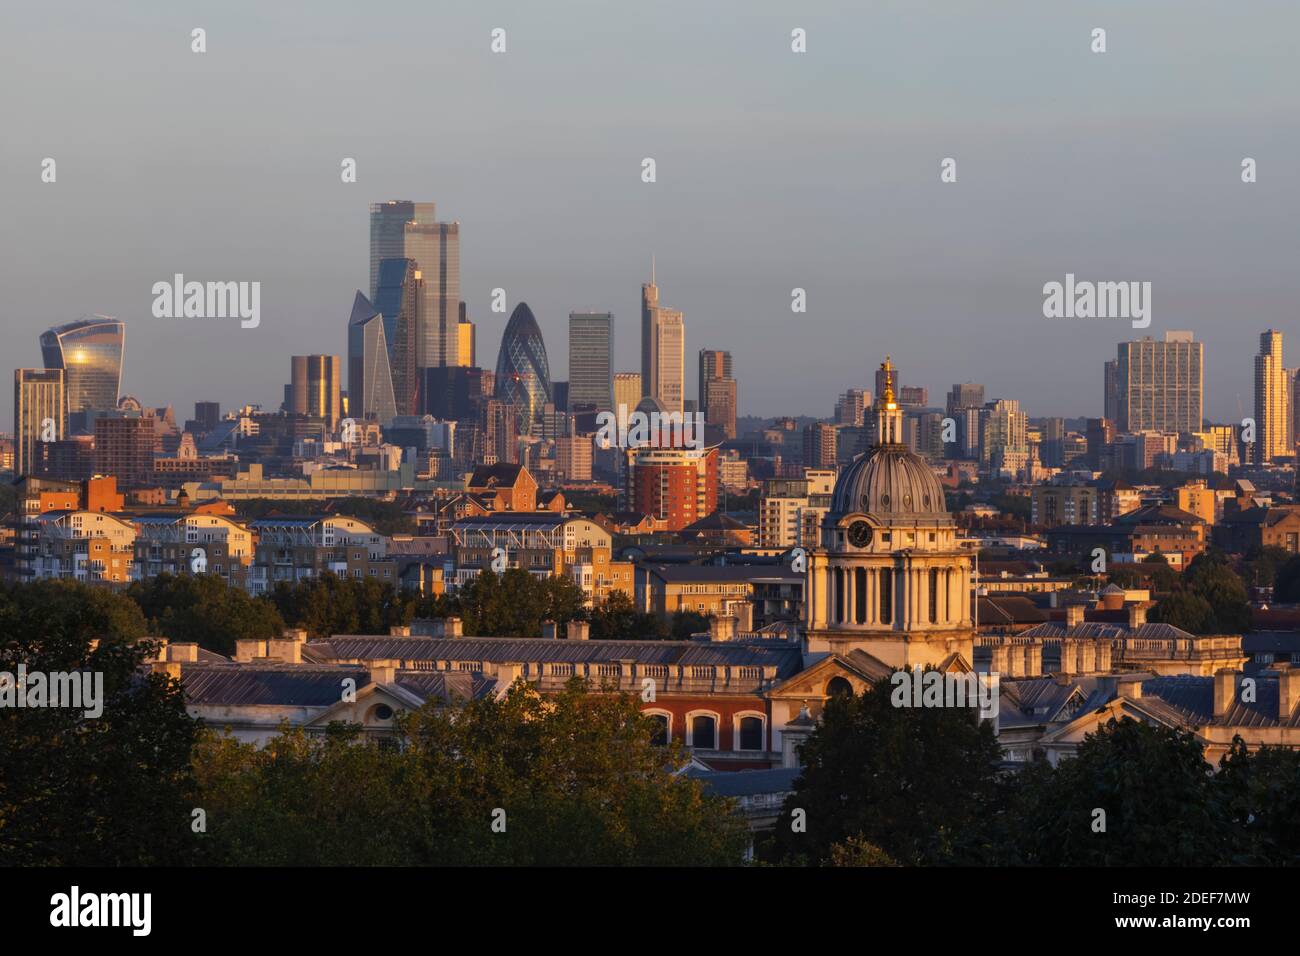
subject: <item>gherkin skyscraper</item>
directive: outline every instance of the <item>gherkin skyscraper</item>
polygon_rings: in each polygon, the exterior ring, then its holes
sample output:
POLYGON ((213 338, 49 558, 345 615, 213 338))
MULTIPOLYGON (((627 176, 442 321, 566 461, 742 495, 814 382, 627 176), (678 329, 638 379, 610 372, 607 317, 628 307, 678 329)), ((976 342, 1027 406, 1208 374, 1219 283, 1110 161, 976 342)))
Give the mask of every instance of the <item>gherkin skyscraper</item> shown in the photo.
POLYGON ((517 406, 521 432, 542 419, 544 406, 551 401, 551 385, 546 351, 540 329, 533 314, 526 303, 521 302, 514 310, 503 334, 496 370, 495 399, 517 406))

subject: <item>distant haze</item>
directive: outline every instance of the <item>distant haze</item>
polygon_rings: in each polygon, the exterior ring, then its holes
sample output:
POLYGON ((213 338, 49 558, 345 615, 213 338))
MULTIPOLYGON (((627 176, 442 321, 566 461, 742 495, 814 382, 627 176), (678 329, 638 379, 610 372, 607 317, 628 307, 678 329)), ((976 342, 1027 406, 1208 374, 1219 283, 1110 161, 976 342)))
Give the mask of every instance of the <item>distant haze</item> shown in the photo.
MULTIPOLYGON (((368 286, 367 203, 396 198, 437 202, 439 219, 461 221, 462 291, 478 330, 479 365, 491 369, 510 308, 527 300, 543 329, 554 379, 567 377, 567 314, 576 308, 614 311, 617 370, 639 370, 639 291, 655 254, 662 304, 686 313, 686 396, 694 397, 697 350, 715 347, 733 352, 741 415, 830 414, 839 391, 872 386, 873 368, 891 353, 906 385, 927 385, 934 405, 954 381, 984 382, 988 398, 1018 398, 1029 415, 1100 415, 1103 365, 1119 340, 1189 328, 1206 344, 1206 414, 1227 421, 1252 410, 1251 356, 1265 327, 1285 332, 1287 364, 1300 366, 1300 269, 1296 266, 1300 195, 1300 4, 1288 2, 996 3, 943 2, 525 2, 508 3, 9 3, 0 15, 0 209, 3 371, 40 364, 37 337, 45 328, 98 311, 128 323, 124 391, 190 418, 196 399, 278 407, 293 353, 345 353, 345 325, 355 290, 368 286), (1122 320, 1045 320, 1041 286, 1070 272, 1082 279, 1151 281, 1153 324, 1141 332, 1122 320), (178 272, 193 280, 261 281, 261 326, 242 330, 237 320, 153 319, 151 285, 178 272), (489 52, 491 28, 507 29, 508 53, 489 52), (791 28, 807 29, 808 53, 790 53, 791 28), (1106 28, 1108 53, 1089 52, 1091 28, 1106 28), (807 289, 808 314, 790 313, 792 288, 807 289), (957 183, 938 182, 943 157, 957 159, 957 183), (190 53, 192 28, 206 28, 208 53, 190 53), (507 313, 488 311, 493 287, 507 290, 507 313), (358 183, 339 181, 344 157, 357 159, 358 183), (1239 164, 1256 158, 1259 182, 1242 184, 1239 164), (57 160, 57 183, 40 182, 42 158, 57 160), (658 182, 641 183, 642 158, 656 159, 658 182)), ((0 389, 0 431, 12 428, 12 385, 0 389)))

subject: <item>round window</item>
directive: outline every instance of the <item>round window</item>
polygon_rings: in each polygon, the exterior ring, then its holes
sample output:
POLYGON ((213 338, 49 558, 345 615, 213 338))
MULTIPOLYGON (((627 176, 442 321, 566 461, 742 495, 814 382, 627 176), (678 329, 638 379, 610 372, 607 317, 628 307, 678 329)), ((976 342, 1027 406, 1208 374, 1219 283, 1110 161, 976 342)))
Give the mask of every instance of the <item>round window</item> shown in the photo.
POLYGON ((379 704, 375 709, 375 717, 380 720, 391 720, 394 715, 392 708, 385 704, 379 704))
POLYGON ((890 497, 888 493, 884 493, 880 495, 880 502, 882 506, 888 506, 890 502, 890 497))

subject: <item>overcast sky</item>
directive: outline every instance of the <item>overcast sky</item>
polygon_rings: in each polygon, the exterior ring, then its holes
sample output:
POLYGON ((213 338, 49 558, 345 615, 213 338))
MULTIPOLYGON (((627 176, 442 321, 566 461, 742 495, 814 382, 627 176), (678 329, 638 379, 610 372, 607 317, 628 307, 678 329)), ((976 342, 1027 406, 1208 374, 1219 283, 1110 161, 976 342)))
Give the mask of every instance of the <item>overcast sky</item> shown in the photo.
MULTIPOLYGON (((1207 343, 1206 414, 1225 421, 1250 413, 1258 332, 1273 326, 1287 333, 1287 363, 1300 365, 1298 230, 1300 219, 1300 5, 1289 1, 998 2, 694 0, 593 2, 42 2, 0 7, 0 291, 0 365, 38 365, 41 330, 98 311, 127 322, 124 392, 190 417, 195 399, 278 406, 292 353, 345 353, 345 320, 368 275, 368 202, 397 198, 437 202, 440 218, 461 222, 462 293, 479 328, 479 364, 492 369, 507 315, 488 311, 494 286, 531 305, 547 343, 553 379, 567 376, 567 313, 574 308, 615 312, 617 369, 639 370, 639 287, 655 254, 662 302, 686 313, 687 395, 693 397, 699 348, 733 351, 742 414, 828 414, 842 389, 871 385, 874 367, 891 352, 905 384, 926 385, 936 405, 953 381, 982 381, 989 397, 1019 398, 1029 415, 1100 415, 1103 364, 1120 340, 1185 328, 1207 343), (1045 320, 1041 286, 1070 272, 1082 279, 1151 281, 1154 321, 1144 334, 1120 319, 1045 320), (151 285, 178 272, 193 280, 260 280, 262 323, 254 330, 227 319, 153 319, 151 285), (957 183, 939 183, 942 158, 957 159, 957 183), (1242 157, 1258 160, 1258 183, 1241 183, 1242 157), (808 313, 791 313, 791 288, 807 289, 808 313), (508 53, 489 52, 492 28, 506 29, 508 53), (340 182, 342 158, 357 159, 358 183, 340 182), (790 52, 792 28, 806 28, 808 53, 790 52), (1107 53, 1090 52, 1092 28, 1106 28, 1107 53), (207 30, 207 53, 190 52, 192 28, 207 30), (42 158, 57 160, 57 183, 41 183, 42 158), (656 159, 658 182, 641 182, 642 158, 656 159)), ((0 390, 1 429, 12 428, 12 388, 0 390)))

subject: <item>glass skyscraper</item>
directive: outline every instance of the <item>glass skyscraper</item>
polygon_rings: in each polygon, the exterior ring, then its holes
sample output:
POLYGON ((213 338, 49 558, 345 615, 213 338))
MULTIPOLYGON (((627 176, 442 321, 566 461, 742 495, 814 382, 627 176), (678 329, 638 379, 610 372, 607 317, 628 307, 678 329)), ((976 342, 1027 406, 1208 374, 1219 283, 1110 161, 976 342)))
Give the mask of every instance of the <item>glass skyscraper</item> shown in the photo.
POLYGON ((392 201, 370 205, 370 245, 371 301, 378 301, 380 264, 386 258, 404 258, 414 260, 423 280, 416 338, 416 364, 420 369, 459 364, 460 318, 459 257, 459 223, 437 223, 434 203, 392 201))
POLYGON ((398 415, 417 414, 418 375, 417 366, 417 343, 423 282, 422 273, 413 259, 392 258, 380 260, 378 294, 373 307, 382 314, 392 382, 392 388, 398 415))
POLYGON ((15 369, 14 374, 14 414, 15 474, 21 476, 32 473, 40 458, 37 452, 41 443, 64 439, 66 427, 65 396, 63 373, 60 369, 15 369))
MULTIPOLYGON (((348 391, 351 416, 358 419, 375 418, 384 426, 398 414, 390 362, 390 354, 384 317, 359 290, 357 291, 348 325, 348 391)), ((388 260, 392 262, 400 262, 405 260, 388 260)))
POLYGON ((569 318, 569 375, 568 408, 572 410, 581 406, 589 406, 598 411, 612 410, 613 404, 613 315, 607 312, 571 312, 569 318))
POLYGON ((65 406, 67 415, 87 417, 87 413, 116 409, 120 390, 124 345, 124 324, 113 317, 96 316, 53 328, 40 336, 40 347, 46 369, 60 369, 64 372, 65 406))
POLYGON ((526 303, 521 302, 514 310, 503 334, 496 370, 495 399, 517 407, 520 432, 526 434, 532 424, 541 422, 545 405, 551 401, 551 387, 546 349, 536 320, 526 303))

